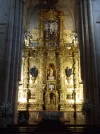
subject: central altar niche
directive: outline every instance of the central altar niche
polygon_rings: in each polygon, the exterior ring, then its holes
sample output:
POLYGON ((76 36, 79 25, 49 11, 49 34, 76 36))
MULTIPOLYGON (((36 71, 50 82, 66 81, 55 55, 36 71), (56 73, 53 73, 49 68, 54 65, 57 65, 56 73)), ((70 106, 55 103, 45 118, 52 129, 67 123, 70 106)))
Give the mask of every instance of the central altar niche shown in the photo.
POLYGON ((50 63, 47 70, 47 80, 55 80, 56 78, 56 72, 54 64, 50 63))
POLYGON ((24 54, 22 62, 22 66, 21 83, 19 87, 18 98, 18 110, 40 111, 44 110, 49 111, 58 111, 58 109, 61 111, 74 111, 73 106, 73 105, 76 100, 77 109, 80 110, 81 108, 81 104, 83 97, 83 89, 82 84, 80 84, 81 80, 80 69, 80 63, 79 50, 77 37, 76 35, 73 39, 73 35, 72 31, 64 29, 64 14, 62 11, 56 10, 52 9, 54 10, 44 10, 40 11, 38 15, 39 19, 39 29, 34 29, 28 33, 25 34, 25 43, 24 54), (77 96, 73 96, 74 92, 76 92, 75 95, 77 96))
POLYGON ((44 45, 46 49, 45 56, 45 65, 46 69, 45 72, 46 76, 46 80, 44 80, 46 84, 46 89, 44 91, 44 106, 46 110, 52 110, 56 111, 58 110, 59 100, 59 89, 57 88, 58 82, 57 76, 59 72, 58 73, 59 67, 58 68, 59 64, 59 56, 57 50, 58 46, 59 48, 60 32, 60 20, 59 16, 61 15, 65 15, 63 13, 57 10, 44 10, 46 11, 41 11, 39 15, 40 16, 44 18, 42 18, 43 20, 42 25, 43 23, 43 29, 44 45))
MULTIPOLYGON (((58 90, 56 88, 57 83, 56 78, 56 59, 54 61, 54 57, 57 58, 54 56, 53 59, 47 56, 47 60, 46 58, 47 62, 47 66, 46 64, 47 68, 46 66, 47 70, 46 68, 47 75, 46 73, 47 77, 46 82, 46 89, 44 91, 45 97, 44 95, 45 99, 44 105, 46 109, 47 110, 58 110, 58 99, 59 101, 58 94, 58 90)), ((51 56, 55 54, 55 50, 54 52, 52 52, 51 56)), ((46 52, 50 54, 49 50, 46 52)))

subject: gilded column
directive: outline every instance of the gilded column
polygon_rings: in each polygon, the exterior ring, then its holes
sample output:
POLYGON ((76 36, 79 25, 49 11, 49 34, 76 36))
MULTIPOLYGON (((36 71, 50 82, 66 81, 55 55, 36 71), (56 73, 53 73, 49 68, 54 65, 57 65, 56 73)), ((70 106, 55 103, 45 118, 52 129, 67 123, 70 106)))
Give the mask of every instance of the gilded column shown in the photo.
POLYGON ((40 31, 39 35, 40 39, 40 42, 43 41, 44 35, 44 24, 43 17, 40 16, 40 22, 39 31, 40 31))
POLYGON ((77 90, 78 89, 79 81, 78 82, 79 78, 78 76, 79 74, 79 70, 78 69, 79 63, 79 59, 78 52, 75 52, 74 50, 73 55, 73 77, 74 85, 74 89, 77 90))
POLYGON ((59 55, 60 61, 60 109, 62 112, 64 108, 64 104, 63 106, 65 100, 64 97, 65 99, 64 94, 65 96, 64 89, 64 74, 65 76, 64 67, 64 63, 63 65, 64 61, 64 58, 63 60, 64 56, 63 42, 63 23, 64 15, 60 15, 59 18, 59 36, 60 34, 59 38, 60 44, 59 43, 60 49, 59 55))
POLYGON ((29 70, 29 57, 28 56, 29 52, 27 51, 25 51, 24 56, 24 60, 23 71, 23 75, 24 79, 23 84, 24 89, 27 89, 28 87, 28 86, 29 80, 28 82, 29 78, 29 74, 28 76, 29 70))
POLYGON ((65 82, 64 84, 65 80, 64 77, 65 79, 65 75, 64 62, 64 52, 63 48, 64 47, 60 48, 60 57, 59 55, 60 59, 60 110, 64 111, 63 110, 65 109, 64 105, 65 101, 65 87, 64 89, 65 82))
POLYGON ((64 70, 64 63, 63 65, 64 61, 63 59, 64 55, 64 51, 62 45, 63 47, 63 41, 62 43, 63 39, 62 41, 63 37, 63 22, 64 16, 62 15, 60 16, 59 17, 59 29, 60 27, 59 31, 60 37, 59 36, 60 44, 58 45, 62 46, 60 48, 60 54, 59 52, 60 57, 59 55, 60 59, 60 110, 63 110, 64 109, 63 104, 65 100, 64 97, 65 99, 64 94, 64 73, 65 75, 64 70))
POLYGON ((76 117, 77 119, 76 113, 76 109, 77 111, 76 106, 76 96, 78 88, 79 83, 78 82, 78 73, 79 75, 78 68, 78 54, 77 49, 76 51, 74 47, 73 54, 73 82, 74 86, 73 93, 74 97, 73 95, 74 103, 73 107, 74 109, 74 114, 73 115, 75 123, 76 121, 76 117))
POLYGON ((39 62, 38 67, 39 71, 38 78, 39 85, 38 86, 38 97, 37 101, 38 105, 38 110, 42 110, 43 98, 43 78, 44 74, 43 69, 43 52, 42 48, 39 48, 39 49, 38 53, 39 51, 38 56, 38 60, 39 58, 38 64, 39 62))
POLYGON ((64 16, 62 15, 63 16, 59 16, 59 24, 60 30, 59 28, 60 34, 59 32, 60 36, 60 45, 62 45, 63 33, 64 28, 63 30, 63 24, 64 16))
MULTIPOLYGON (((23 68, 23 91, 25 95, 26 93, 26 99, 27 102, 26 103, 28 103, 29 100, 27 100, 28 99, 27 96, 29 85, 29 51, 25 51, 24 55, 23 68)), ((27 109, 27 104, 26 104, 24 105, 24 109, 27 109)))

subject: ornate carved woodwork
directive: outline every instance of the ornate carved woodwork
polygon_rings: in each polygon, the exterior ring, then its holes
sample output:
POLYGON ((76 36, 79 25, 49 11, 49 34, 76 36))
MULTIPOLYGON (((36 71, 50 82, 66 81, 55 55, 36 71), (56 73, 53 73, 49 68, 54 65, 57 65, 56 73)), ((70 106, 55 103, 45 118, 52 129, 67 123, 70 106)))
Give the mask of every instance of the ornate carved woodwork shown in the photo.
POLYGON ((84 85, 80 84, 81 79, 80 70, 80 62, 78 40, 71 30, 64 29, 64 23, 63 25, 64 18, 64 14, 62 11, 56 10, 52 9, 54 10, 42 10, 39 14, 39 29, 33 29, 25 38, 25 44, 23 60, 22 65, 22 71, 21 84, 23 84, 19 86, 18 101, 18 109, 20 110, 24 110, 28 108, 29 111, 38 111, 45 110, 50 111, 48 110, 56 111, 59 109, 62 111, 74 111, 73 107, 74 101, 73 92, 75 89, 76 93, 76 106, 78 111, 81 110, 81 105, 83 98, 83 86, 84 85), (38 74, 35 80, 34 79, 30 73, 30 69, 34 67, 35 66, 38 70, 38 74))

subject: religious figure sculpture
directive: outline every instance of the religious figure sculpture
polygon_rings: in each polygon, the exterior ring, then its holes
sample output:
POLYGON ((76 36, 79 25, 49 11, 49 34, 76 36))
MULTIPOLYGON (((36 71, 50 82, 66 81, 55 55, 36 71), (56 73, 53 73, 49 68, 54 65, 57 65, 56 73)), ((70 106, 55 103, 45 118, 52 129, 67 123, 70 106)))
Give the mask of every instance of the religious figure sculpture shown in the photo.
POLYGON ((53 70, 54 69, 50 68, 50 72, 49 73, 51 74, 49 74, 52 78, 53 74, 53 70))
POLYGON ((69 77, 72 75, 72 68, 70 68, 66 67, 65 72, 66 76, 69 77))
POLYGON ((54 65, 52 64, 50 64, 48 69, 47 72, 47 76, 48 80, 54 80, 55 78, 55 72, 54 65))
POLYGON ((49 80, 53 80, 54 78, 54 71, 51 67, 48 71, 48 78, 49 80))
POLYGON ((50 84, 49 87, 50 90, 54 90, 54 85, 52 84, 50 84))
POLYGON ((30 40, 31 36, 29 32, 26 32, 24 36, 25 46, 29 46, 30 42, 30 40))
POLYGON ((50 104, 55 104, 55 96, 52 92, 50 95, 50 104))
POLYGON ((69 82, 67 83, 70 83, 72 72, 72 68, 70 68, 66 67, 65 72, 67 81, 69 82))
POLYGON ((38 69, 34 66, 34 67, 29 69, 31 70, 29 71, 33 78, 33 79, 35 83, 36 78, 38 75, 38 69))

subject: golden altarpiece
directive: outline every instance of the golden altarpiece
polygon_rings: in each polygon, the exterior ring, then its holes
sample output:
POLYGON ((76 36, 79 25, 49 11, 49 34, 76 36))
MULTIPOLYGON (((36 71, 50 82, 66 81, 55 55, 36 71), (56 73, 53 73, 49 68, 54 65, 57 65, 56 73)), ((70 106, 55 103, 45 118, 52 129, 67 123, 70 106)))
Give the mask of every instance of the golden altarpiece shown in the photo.
POLYGON ((78 42, 77 35, 71 31, 66 29, 64 29, 64 14, 62 11, 56 10, 43 10, 39 12, 39 28, 37 29, 33 29, 30 33, 26 33, 25 36, 25 43, 24 54, 22 60, 22 66, 21 79, 18 94, 18 110, 40 111, 44 110, 49 111, 72 111, 76 110, 77 111, 81 111, 81 106, 83 99, 83 86, 81 82, 80 69, 80 59, 78 42), (76 105, 76 109, 73 108, 74 104, 76 105))

